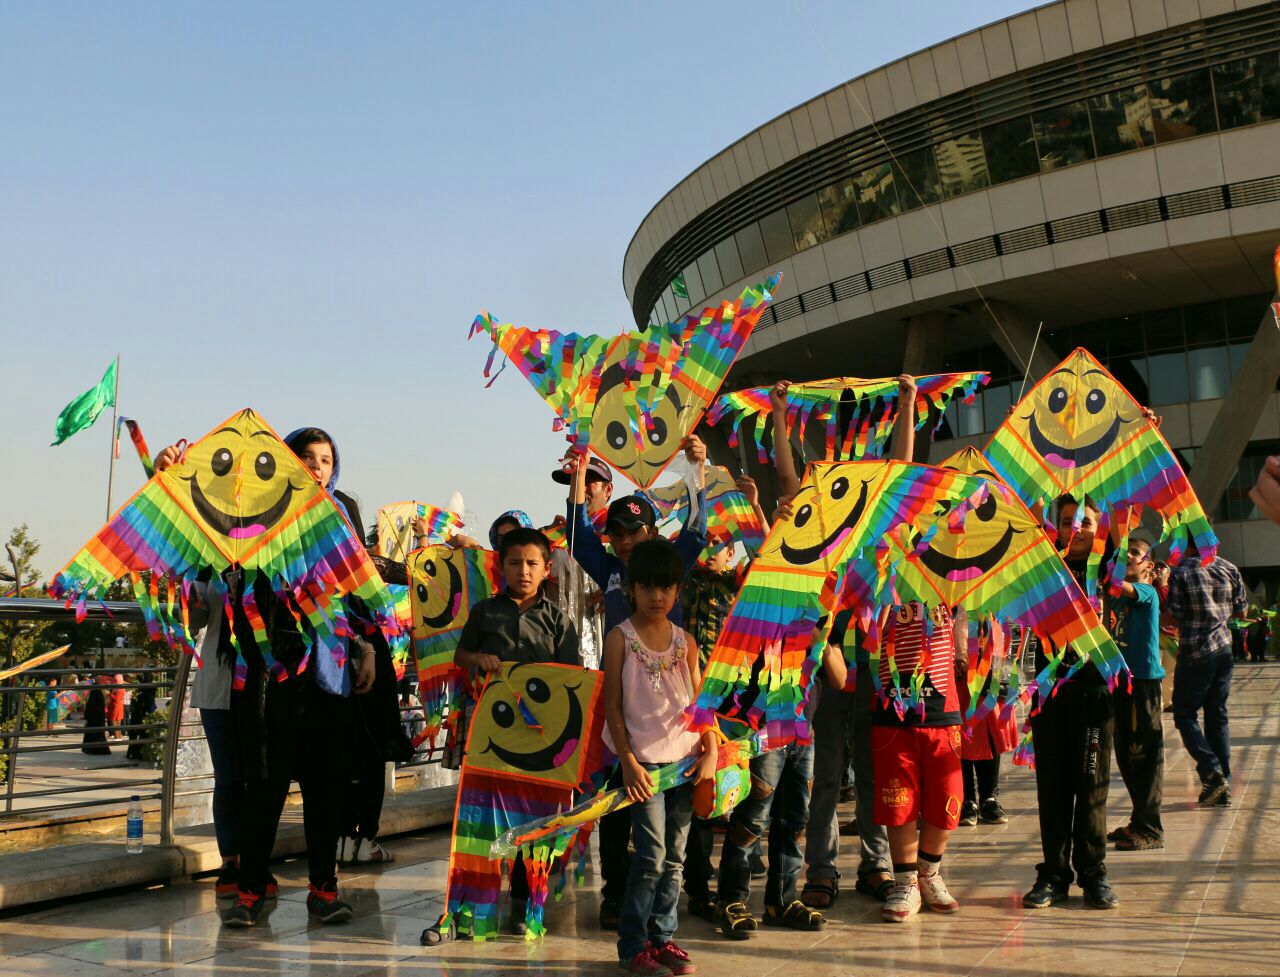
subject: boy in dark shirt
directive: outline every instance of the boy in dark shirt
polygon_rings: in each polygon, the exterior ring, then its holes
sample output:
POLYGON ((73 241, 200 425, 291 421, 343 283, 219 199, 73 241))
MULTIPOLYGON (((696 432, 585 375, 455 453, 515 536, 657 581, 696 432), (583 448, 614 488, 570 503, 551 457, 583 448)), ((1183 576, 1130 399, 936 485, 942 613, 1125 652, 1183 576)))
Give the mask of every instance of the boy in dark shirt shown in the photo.
MULTIPOLYGON (((511 528, 501 535, 498 552, 506 590, 476 604, 464 626, 455 655, 456 665, 482 673, 497 671, 505 662, 552 663, 581 666, 577 633, 566 612, 544 595, 542 587, 550 572, 551 547, 545 535, 534 528, 511 528)), ((522 859, 518 855, 510 871, 511 933, 524 935, 526 906, 529 892, 522 859)), ((422 931, 421 943, 428 946, 451 941, 457 936, 454 925, 443 930, 437 925, 422 931)))

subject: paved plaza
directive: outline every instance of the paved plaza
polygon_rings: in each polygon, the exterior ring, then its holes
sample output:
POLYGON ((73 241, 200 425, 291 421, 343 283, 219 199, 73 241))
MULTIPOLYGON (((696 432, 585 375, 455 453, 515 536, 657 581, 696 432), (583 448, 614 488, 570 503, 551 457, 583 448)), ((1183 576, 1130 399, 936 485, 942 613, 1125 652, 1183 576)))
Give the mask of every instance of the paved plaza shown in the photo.
MULTIPOLYGON (((705 975, 979 975, 1280 975, 1280 817, 1276 815, 1279 664, 1237 665, 1232 697, 1235 803, 1229 810, 1199 810, 1194 772, 1166 715, 1165 851, 1109 855, 1110 875, 1123 904, 1113 913, 1090 911, 1075 896, 1066 907, 1034 913, 1021 909, 1020 896, 1033 879, 1038 854, 1033 781, 1028 771, 1007 768, 1003 798, 1012 818, 1008 826, 964 828, 956 832, 945 865, 952 891, 963 905, 953 918, 925 913, 904 927, 882 924, 873 902, 849 892, 841 897, 824 932, 812 935, 768 930, 749 943, 728 943, 697 918, 683 920, 679 937, 705 975)), ((449 835, 439 831, 392 841, 398 862, 386 869, 342 876, 342 888, 358 913, 352 924, 328 929, 309 923, 305 911, 305 863, 296 859, 276 869, 283 883, 281 897, 254 931, 224 931, 218 922, 211 879, 91 898, 0 919, 0 975, 76 977, 182 973, 184 977, 274 975, 321 977, 611 973, 615 957, 612 937, 597 930, 594 876, 547 913, 552 936, 529 945, 511 936, 486 944, 460 943, 435 951, 417 946, 420 929, 440 913, 449 835)), ((1118 824, 1127 813, 1125 792, 1117 776, 1112 785, 1109 823, 1118 824)), ((850 879, 854 868, 846 855, 842 866, 850 879)))

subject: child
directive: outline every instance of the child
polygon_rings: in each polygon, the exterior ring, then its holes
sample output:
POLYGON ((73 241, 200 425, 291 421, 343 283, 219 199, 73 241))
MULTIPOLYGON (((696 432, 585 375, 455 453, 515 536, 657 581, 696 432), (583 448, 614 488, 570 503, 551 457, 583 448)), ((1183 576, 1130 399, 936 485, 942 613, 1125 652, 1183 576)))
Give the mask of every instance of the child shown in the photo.
MULTIPOLYGON (((623 584, 631 550, 640 542, 657 537, 656 516, 650 503, 640 495, 627 496, 613 501, 607 509, 606 529, 613 552, 609 553, 593 528, 584 500, 588 498, 588 472, 592 464, 584 455, 573 454, 564 463, 572 478, 568 501, 568 529, 573 557, 604 593, 604 631, 606 635, 630 616, 631 610, 623 584)), ((628 869, 629 817, 624 810, 603 816, 598 828, 602 885, 599 924, 602 929, 617 929, 628 869)), ((683 527, 674 544, 685 568, 691 567, 706 546, 705 490, 700 476, 696 517, 683 527)), ((692 434, 684 444, 687 459, 701 475, 707 451, 700 438, 692 434)), ((683 624, 679 604, 674 602, 668 617, 677 627, 683 624)))
POLYGON ((644 977, 668 977, 695 971, 688 955, 674 941, 684 848, 692 816, 692 785, 714 777, 717 755, 715 733, 698 735, 687 730, 683 713, 692 702, 701 678, 697 645, 682 628, 669 621, 685 569, 676 547, 664 539, 641 541, 630 551, 627 569, 627 593, 635 612, 606 636, 604 655, 606 721, 605 743, 618 755, 627 796, 633 801, 630 813, 635 854, 631 861, 619 926, 618 949, 622 973, 644 977), (655 794, 649 771, 687 758, 693 758, 692 782, 655 794))
MULTIPOLYGON (((581 666, 577 635, 566 613, 543 594, 543 584, 549 573, 551 549, 548 540, 539 530, 523 527, 505 529, 497 545, 505 586, 504 591, 474 605, 460 636, 454 660, 459 667, 485 674, 499 670, 505 662, 538 662, 581 666)), ((523 936, 529 889, 521 857, 516 858, 510 872, 511 911, 510 931, 523 936)), ((446 930, 434 925, 421 932, 421 945, 435 945, 456 939, 456 927, 451 923, 446 930)))
MULTIPOLYGON (((1036 756, 1035 771, 1043 860, 1037 867, 1037 883, 1023 896, 1023 906, 1034 909, 1047 908, 1065 900, 1074 877, 1083 890, 1086 905, 1099 909, 1115 909, 1120 903, 1107 880, 1105 862, 1106 840, 1105 813, 1108 787, 1112 732, 1112 699, 1104 680, 1095 665, 1087 663, 1059 685, 1050 701, 1037 703, 1042 709, 1030 720, 1036 756)), ((1098 510, 1087 499, 1080 527, 1072 539, 1065 558, 1068 569, 1083 588, 1098 521, 1098 510)), ((1058 500, 1058 546, 1069 536, 1079 503, 1066 494, 1058 500)), ((1059 666, 1058 679, 1063 679, 1079 659, 1069 648, 1059 666)), ((1047 661, 1042 648, 1036 655, 1036 671, 1044 669, 1047 661)))
POLYGON ((1133 538, 1129 544, 1125 578, 1121 595, 1112 602, 1111 630, 1130 670, 1132 689, 1122 680, 1115 689, 1115 748, 1117 764, 1134 806, 1129 822, 1107 835, 1119 851, 1163 849, 1163 831, 1160 810, 1162 794, 1163 738, 1161 718, 1161 683, 1164 676, 1159 647, 1159 599, 1153 583, 1155 570, 1149 541, 1133 538))
MULTIPOLYGON (((980 721, 966 721, 967 730, 962 735, 962 768, 964 800, 959 821, 960 826, 972 826, 978 823, 996 825, 1008 823, 1008 815, 998 800, 1001 755, 1016 749, 1018 742, 1016 718, 1012 715, 1002 719, 999 710, 994 710, 980 721)), ((967 683, 967 663, 958 660, 956 678, 960 699, 961 714, 966 716, 970 703, 970 695, 967 683)), ((988 677, 987 684, 978 691, 979 700, 988 693, 1001 691, 1000 677, 993 671, 988 677)), ((967 635, 967 624, 959 624, 957 634, 967 635)), ((1013 647, 1018 644, 1011 632, 1007 639, 1013 647)), ((967 638, 967 642, 976 642, 978 637, 967 638)))

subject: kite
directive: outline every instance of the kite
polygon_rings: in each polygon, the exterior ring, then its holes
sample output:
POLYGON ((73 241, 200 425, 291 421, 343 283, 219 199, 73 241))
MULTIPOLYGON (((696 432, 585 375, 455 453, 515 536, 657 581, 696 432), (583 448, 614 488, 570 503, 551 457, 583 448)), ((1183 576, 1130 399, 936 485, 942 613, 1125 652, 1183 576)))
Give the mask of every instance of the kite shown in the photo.
MULTIPOLYGON (((736 542, 742 542, 750 555, 754 555, 764 541, 765 530, 753 506, 739 489, 732 475, 725 467, 709 465, 705 466, 705 494, 707 505, 707 533, 709 537, 726 536, 736 542)), ((644 494, 653 506, 660 524, 672 521, 686 522, 694 491, 684 479, 663 488, 647 490, 644 494)))
POLYGON ((69 650, 71 645, 64 645, 34 656, 22 662, 11 668, 0 670, 0 681, 13 677, 55 659, 69 650))
MULTIPOLYGON (((857 460, 881 457, 897 418, 898 378, 868 379, 842 378, 789 384, 786 395, 786 428, 788 436, 799 430, 801 439, 810 422, 825 424, 825 460, 857 460), (845 425, 845 436, 837 447, 842 420, 845 425)), ((753 387, 720 396, 707 414, 707 422, 713 425, 732 415, 729 447, 738 447, 740 430, 754 417, 752 437, 763 465, 776 449, 772 435, 770 387, 753 387)), ((943 413, 953 397, 959 396, 968 403, 980 387, 989 382, 988 372, 968 372, 917 377, 916 409, 917 431, 927 423, 931 408, 936 414, 936 424, 941 424, 943 413)))
MULTIPOLYGON (((299 623, 308 647, 294 674, 313 664, 322 688, 345 696, 351 687, 345 659, 353 621, 368 635, 380 626, 390 641, 398 633, 393 602, 364 548, 338 506, 260 416, 248 409, 237 412, 203 438, 187 447, 179 462, 150 478, 49 584, 50 595, 76 605, 77 620, 83 620, 87 600, 101 600, 111 582, 129 575, 151 638, 195 654, 187 621, 191 588, 200 574, 209 575, 210 603, 230 609, 230 598, 222 574, 230 568, 242 569, 245 579, 242 602, 269 673, 281 681, 290 671, 272 658, 266 624, 255 602, 253 581, 261 575, 299 623)), ((239 647, 234 683, 243 688, 247 668, 239 647)))
MULTIPOLYGON (((480 601, 496 594, 501 584, 497 552, 474 548, 454 548, 444 543, 413 551, 405 562, 408 576, 412 643, 417 666, 418 688, 424 716, 424 728, 414 739, 415 748, 426 741, 433 749, 442 726, 457 720, 469 683, 467 673, 454 664, 454 657, 462 630, 473 607, 480 601)), ((466 730, 457 730, 456 735, 465 736, 466 730)))
MULTIPOLYGON (((445 899, 446 907, 437 927, 455 926, 458 933, 480 941, 496 936, 503 861, 490 856, 494 842, 509 829, 551 816, 572 806, 575 790, 595 790, 595 781, 616 762, 603 743, 603 677, 601 672, 568 665, 533 663, 506 663, 485 682, 473 717, 460 778, 445 899)), ((529 878, 529 898, 526 911, 527 939, 533 939, 546 932, 542 921, 551 862, 567 850, 570 836, 553 836, 542 842, 525 846, 524 866, 529 878)))
POLYGON ((681 321, 609 337, 533 329, 500 322, 485 312, 475 318, 469 334, 487 333, 494 342, 484 374, 488 378, 496 352, 501 350, 556 412, 555 430, 567 428, 568 439, 581 451, 591 450, 641 488, 652 485, 701 418, 773 296, 782 275, 775 275, 763 283, 747 288, 737 300, 685 316, 681 321))
POLYGON ((428 545, 446 542, 465 525, 461 517, 455 513, 429 505, 410 501, 394 503, 381 507, 377 515, 377 529, 379 549, 384 557, 403 562, 416 547, 412 523, 418 518, 426 519, 428 525, 427 540, 428 545))
MULTIPOLYGON (((569 529, 568 524, 564 516, 556 516, 552 523, 540 530, 547 538, 552 549, 569 549, 568 533, 569 529)), ((607 535, 605 531, 608 511, 606 506, 588 515, 596 534, 607 542, 607 535)))
POLYGON ((1032 621, 1040 633, 1095 659, 1103 673, 1114 675, 1123 661, 1056 552, 1009 489, 977 474, 899 462, 812 462, 792 505, 794 516, 775 523, 752 566, 705 669, 701 689, 688 715, 693 730, 712 729, 717 715, 744 720, 754 729, 765 728, 770 748, 811 739, 802 706, 825 645, 822 637, 836 606, 854 607, 865 630, 878 641, 879 623, 889 609, 911 599, 937 603, 959 594, 974 605, 973 612, 1032 621), (992 492, 1006 504, 1015 533, 1036 532, 1009 548, 1007 561, 985 570, 991 536, 985 524, 992 492), (979 541, 965 544, 971 530, 979 541), (927 576, 918 568, 934 566, 927 576))
MULTIPOLYGON (((1019 495, 1026 506, 1052 502, 1067 493, 1079 501, 1087 497, 1102 513, 1088 570, 1088 590, 1091 598, 1096 592, 1097 569, 1111 524, 1120 525, 1122 538, 1116 552, 1126 553, 1128 532, 1149 508, 1163 520, 1159 542, 1171 541, 1170 563, 1176 563, 1190 540, 1206 563, 1215 557, 1219 543, 1187 477, 1157 426, 1122 385, 1085 349, 1078 347, 1020 401, 996 431, 984 452, 994 472, 1019 495)), ((1080 506, 1073 529, 1078 529, 1085 508, 1080 506)), ((1112 590, 1118 592, 1119 581, 1113 572, 1112 590)), ((1114 570, 1123 575, 1123 560, 1119 559, 1114 570)))
POLYGON ((121 430, 127 430, 148 479, 154 475, 154 465, 149 450, 138 423, 134 420, 120 415, 117 421, 117 427, 114 442, 114 457, 118 459, 120 454, 121 430))

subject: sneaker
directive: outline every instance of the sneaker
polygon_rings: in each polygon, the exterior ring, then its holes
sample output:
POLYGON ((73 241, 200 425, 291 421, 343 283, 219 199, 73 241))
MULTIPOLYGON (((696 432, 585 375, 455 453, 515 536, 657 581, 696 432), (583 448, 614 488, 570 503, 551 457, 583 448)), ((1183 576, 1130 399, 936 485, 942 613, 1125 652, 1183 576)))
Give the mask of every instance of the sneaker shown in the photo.
POLYGON ((618 904, 610 900, 602 900, 598 917, 598 922, 601 929, 608 931, 616 931, 619 925, 620 909, 618 904))
POLYGON ((669 942, 660 947, 651 948, 651 954, 658 963, 666 967, 676 977, 695 973, 696 969, 687 952, 673 942, 669 942))
POLYGON ((330 881, 321 886, 310 885, 306 903, 308 915, 321 923, 330 924, 348 921, 354 916, 351 907, 337 898, 337 881, 330 881))
POLYGON ((895 881, 884 904, 881 908, 881 917, 884 922, 903 923, 919 913, 922 903, 922 899, 919 887, 916 882, 895 881))
POLYGON ((1212 806, 1217 805, 1222 797, 1229 794, 1229 785, 1225 778, 1219 773, 1214 780, 1204 782, 1198 800, 1200 806, 1212 806))
POLYGON ((947 914, 956 912, 959 908, 959 904, 950 894, 939 871, 928 874, 920 872, 918 876, 918 890, 923 902, 931 911, 947 914))
POLYGON ((745 940, 751 937, 758 928, 758 922, 743 902, 732 902, 722 908, 720 915, 720 926, 722 934, 731 939, 745 940))
POLYGON ((1132 833, 1132 829, 1130 823, 1126 823, 1109 832, 1106 836, 1106 840, 1110 842, 1118 842, 1129 837, 1132 833))
POLYGON ((215 883, 215 899, 235 899, 237 894, 239 874, 238 865, 224 865, 220 870, 215 883))
POLYGON ((1044 879, 1038 879, 1032 888, 1023 896, 1022 903, 1025 908, 1032 909, 1039 909, 1048 908, 1067 900, 1068 888, 1044 879))
POLYGON ((340 865, 346 865, 350 864, 356 860, 356 855, 359 845, 359 839, 348 836, 340 836, 337 842, 336 853, 336 862, 340 865))
POLYGON ((258 919, 263 909, 263 898, 257 894, 246 892, 238 892, 236 901, 222 917, 223 925, 232 928, 249 928, 255 926, 258 919))
POLYGON ((1009 819, 1005 810, 994 796, 983 801, 978 812, 978 820, 984 824, 1007 824, 1009 819))
POLYGON ((1163 849, 1164 845, 1162 838, 1142 833, 1131 832, 1115 842, 1115 850, 1120 851, 1139 851, 1163 849))
POLYGON ((273 875, 269 875, 265 890, 265 898, 269 900, 278 898, 279 885, 278 881, 273 875))
POLYGON ((512 898, 511 903, 511 912, 508 926, 508 930, 512 935, 522 936, 526 935, 527 929, 526 923, 527 905, 527 900, 512 898))
POLYGON ((979 812, 977 803, 975 801, 967 800, 963 802, 958 823, 961 826, 973 826, 977 824, 979 812))
POLYGON ((759 853, 753 851, 749 857, 749 864, 751 879, 756 880, 767 877, 768 872, 767 864, 759 853))
POLYGON ((394 861, 394 855, 377 841, 373 839, 362 839, 355 839, 355 851, 352 861, 357 864, 372 863, 389 863, 394 861))
POLYGON ((1107 881, 1104 879, 1082 886, 1086 906, 1094 909, 1105 910, 1116 909, 1119 905, 1119 900, 1107 881))
POLYGON ((619 964, 619 971, 632 977, 673 977, 673 971, 668 967, 657 960, 651 947, 646 944, 646 947, 629 960, 621 960, 619 964))
POLYGON ((1230 807, 1232 803, 1229 785, 1227 785, 1213 806, 1220 807, 1230 807))

